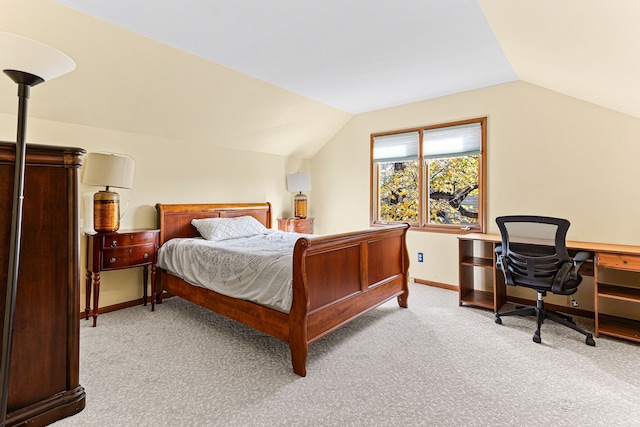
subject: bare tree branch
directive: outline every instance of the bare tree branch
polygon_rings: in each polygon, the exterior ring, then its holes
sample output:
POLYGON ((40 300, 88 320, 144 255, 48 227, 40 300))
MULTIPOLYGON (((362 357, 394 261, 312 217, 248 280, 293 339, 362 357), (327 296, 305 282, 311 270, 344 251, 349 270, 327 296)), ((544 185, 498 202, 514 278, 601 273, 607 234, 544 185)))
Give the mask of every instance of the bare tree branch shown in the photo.
POLYGON ((467 196, 470 193, 478 188, 477 183, 456 191, 452 193, 449 192, 437 191, 430 192, 429 197, 435 200, 446 200, 449 205, 460 212, 460 214, 466 217, 473 218, 478 218, 477 212, 473 212, 469 211, 462 206, 462 202, 467 196))

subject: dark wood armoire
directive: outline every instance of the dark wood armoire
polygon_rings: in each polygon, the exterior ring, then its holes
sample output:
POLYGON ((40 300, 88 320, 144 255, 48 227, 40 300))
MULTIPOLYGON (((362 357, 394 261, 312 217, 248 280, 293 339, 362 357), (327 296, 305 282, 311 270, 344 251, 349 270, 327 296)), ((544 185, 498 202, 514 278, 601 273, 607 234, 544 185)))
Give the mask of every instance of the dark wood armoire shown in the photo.
MULTIPOLYGON (((12 350, 9 372, 7 414, 6 425, 46 425, 81 411, 85 405, 85 392, 79 383, 79 292, 80 276, 79 261, 78 176, 84 149, 28 144, 26 159, 22 233, 12 350)), ((0 295, 0 326, 4 318, 8 266, 15 156, 15 143, 0 142, 0 295)))

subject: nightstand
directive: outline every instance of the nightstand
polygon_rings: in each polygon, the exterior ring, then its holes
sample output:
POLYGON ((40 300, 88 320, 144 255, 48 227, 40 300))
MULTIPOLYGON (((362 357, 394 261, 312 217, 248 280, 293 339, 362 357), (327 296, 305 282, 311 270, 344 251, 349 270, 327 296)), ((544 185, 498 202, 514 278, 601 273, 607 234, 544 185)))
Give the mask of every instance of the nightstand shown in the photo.
POLYGON ((146 307, 148 296, 147 290, 148 284, 148 267, 151 266, 151 307, 154 312, 155 296, 155 281, 157 252, 159 243, 159 230, 133 230, 104 233, 87 234, 87 260, 85 320, 89 318, 89 308, 91 297, 91 285, 93 281, 93 326, 96 326, 99 309, 100 277, 100 272, 139 267, 143 267, 143 303, 146 307))
POLYGON ((278 229, 282 231, 301 233, 308 234, 313 234, 313 224, 314 218, 306 218, 302 219, 298 218, 287 218, 283 219, 278 219, 278 229))

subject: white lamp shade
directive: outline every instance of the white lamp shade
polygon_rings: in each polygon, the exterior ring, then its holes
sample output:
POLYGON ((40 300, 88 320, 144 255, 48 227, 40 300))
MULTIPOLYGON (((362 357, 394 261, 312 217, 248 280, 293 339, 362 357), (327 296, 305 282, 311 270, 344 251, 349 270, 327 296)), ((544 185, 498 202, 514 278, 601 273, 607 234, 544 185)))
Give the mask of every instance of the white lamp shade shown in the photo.
POLYGON ((70 57, 56 49, 40 42, 17 35, 0 31, 0 70, 12 70, 30 73, 47 81, 72 71, 76 68, 76 64, 70 57))
POLYGON ((120 154, 106 153, 88 153, 85 157, 85 161, 83 183, 89 185, 124 188, 128 189, 132 188, 134 179, 135 161, 132 157, 120 154))
POLYGON ((287 175, 287 188, 289 192, 293 192, 295 193, 304 191, 308 191, 312 189, 311 185, 310 174, 308 173, 295 173, 287 175))

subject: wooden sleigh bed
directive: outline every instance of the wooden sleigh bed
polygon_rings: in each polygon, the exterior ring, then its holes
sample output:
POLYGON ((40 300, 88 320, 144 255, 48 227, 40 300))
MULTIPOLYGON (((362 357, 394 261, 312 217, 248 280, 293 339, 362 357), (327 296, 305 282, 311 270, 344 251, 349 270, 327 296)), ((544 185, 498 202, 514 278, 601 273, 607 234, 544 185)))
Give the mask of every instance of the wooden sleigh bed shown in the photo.
MULTIPOLYGON (((309 238, 301 236, 294 246, 292 283, 293 297, 290 312, 286 313, 248 301, 229 297, 200 286, 194 286, 162 269, 158 269, 157 302, 161 303, 164 292, 187 300, 270 335, 289 344, 294 373, 306 376, 306 362, 309 345, 364 313, 395 297, 401 307, 407 307, 409 262, 406 246, 406 233, 408 225, 402 224, 369 229, 363 231, 309 238)), ((228 218, 250 215, 270 229, 272 221, 271 207, 269 203, 245 204, 156 204, 160 233, 160 245, 172 238, 197 237, 199 232, 191 224, 191 219, 210 218, 228 218)))

